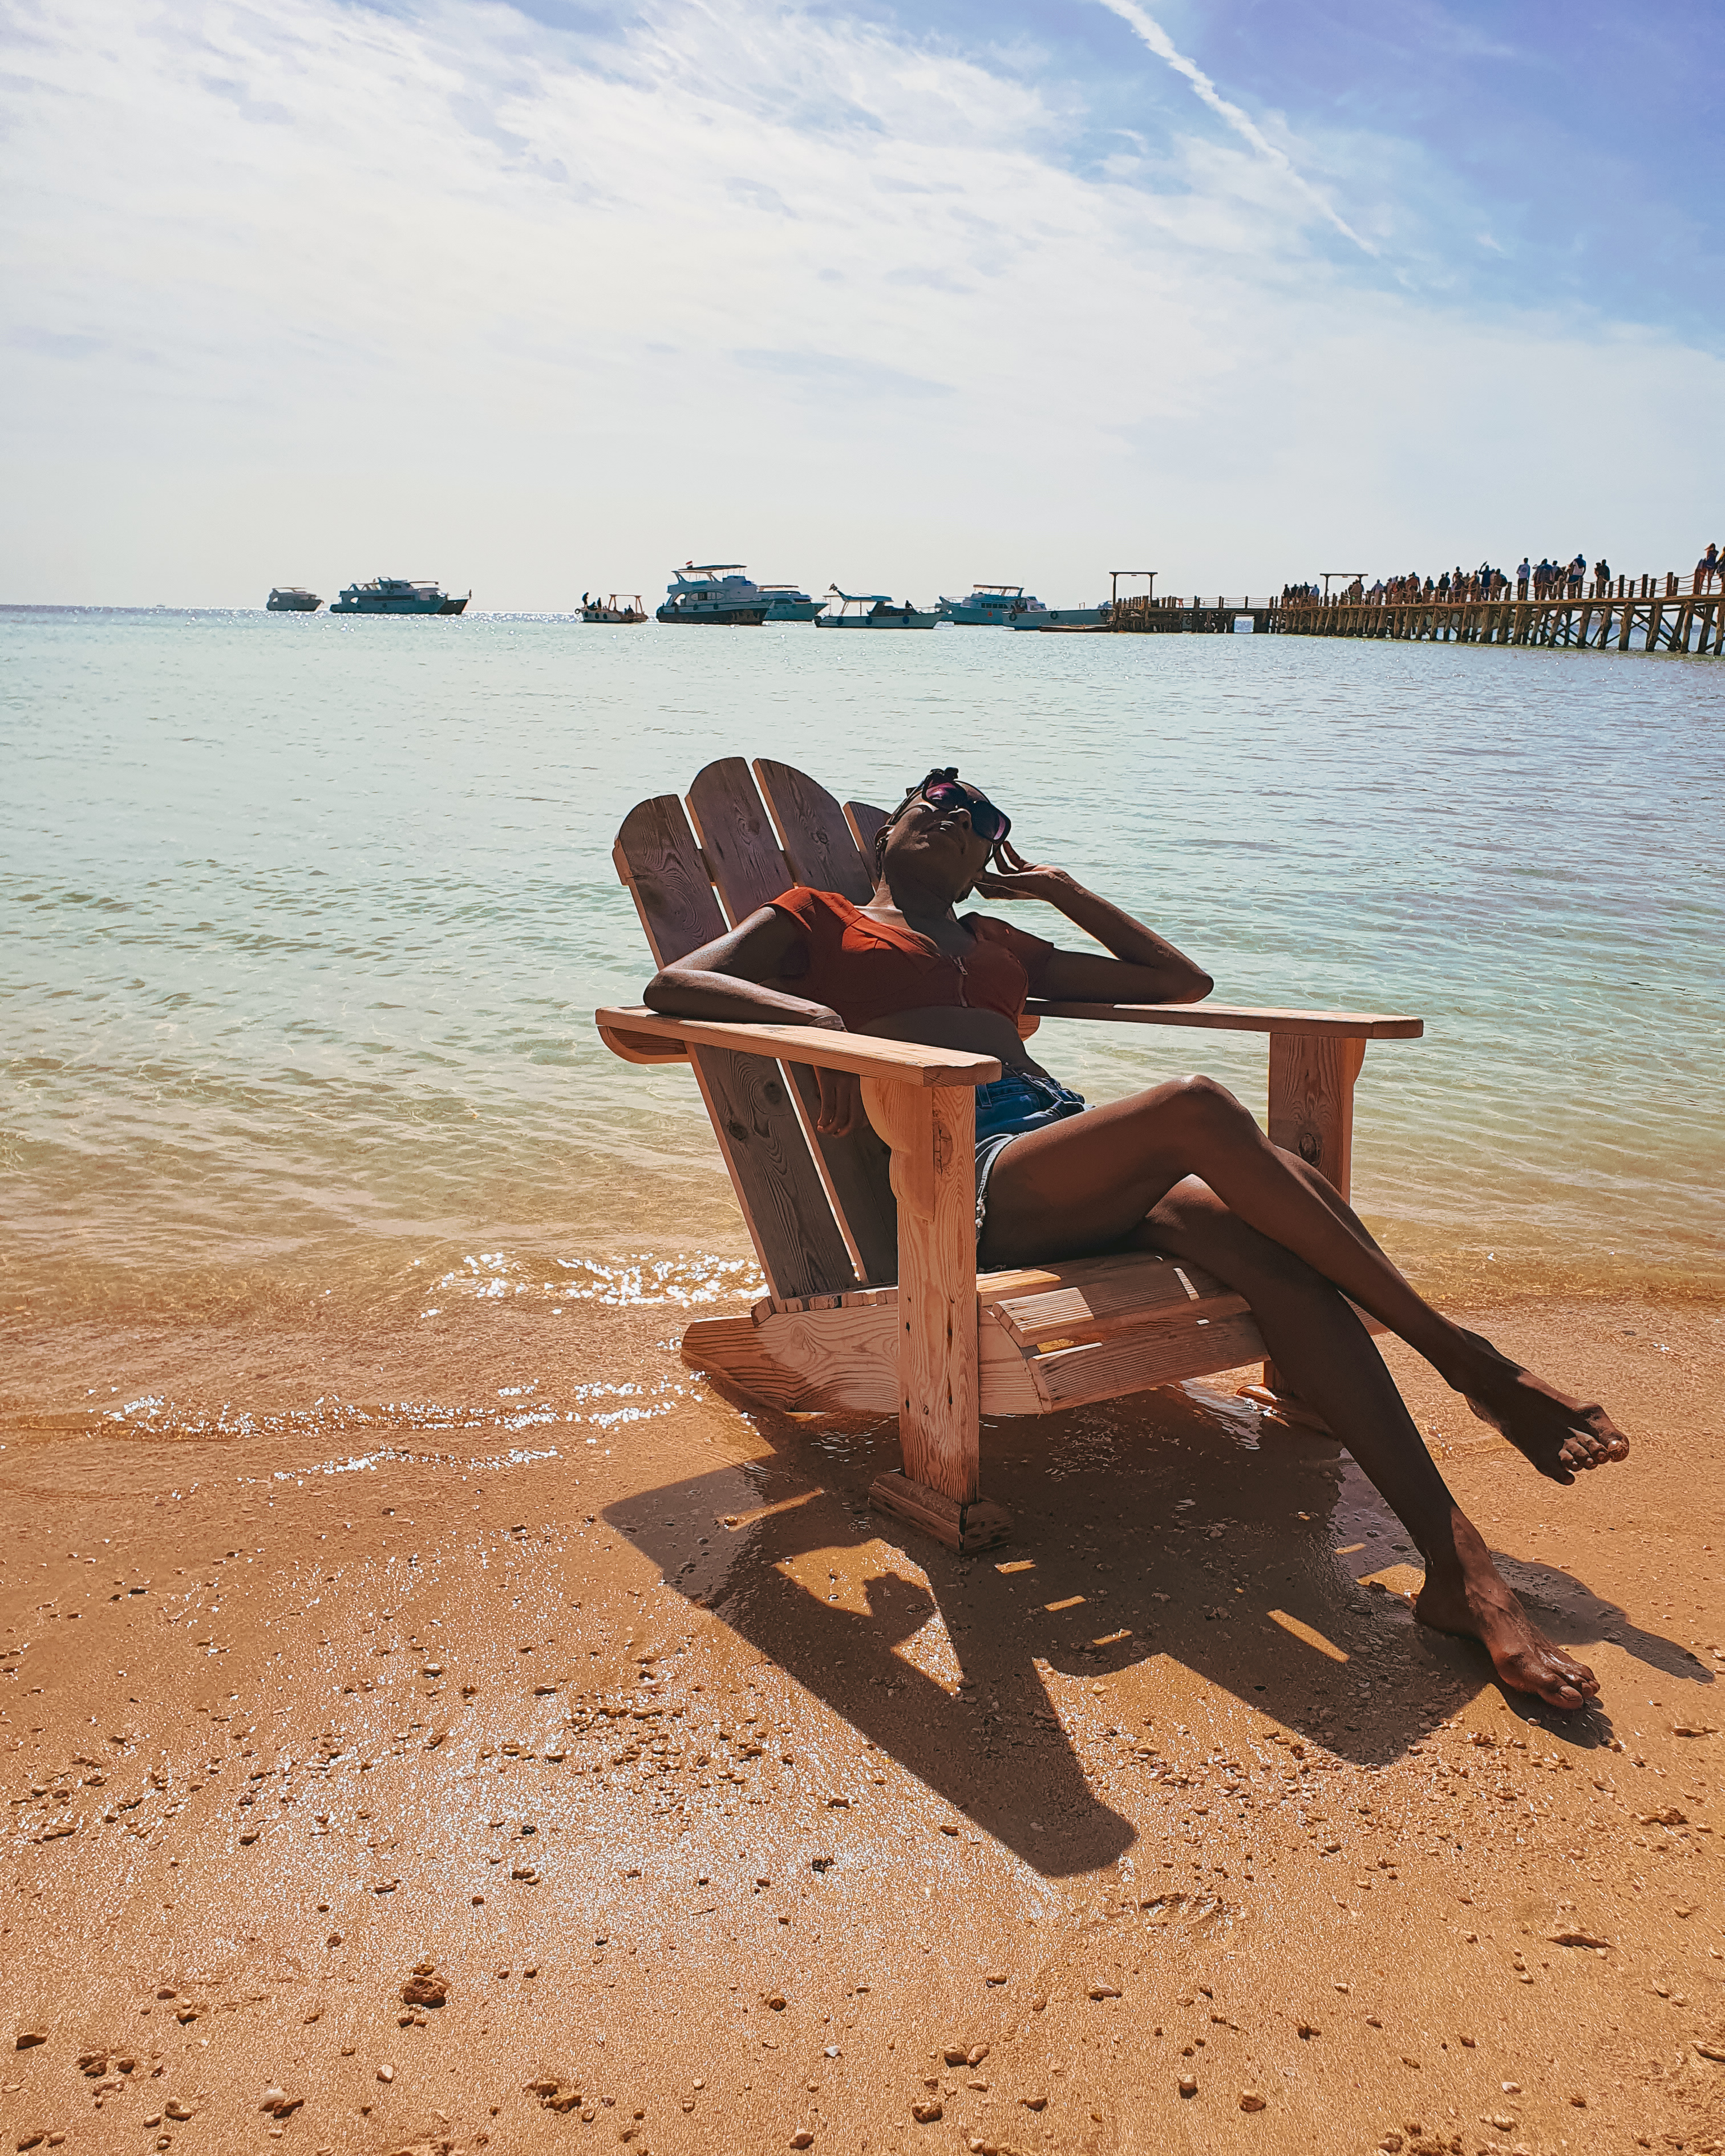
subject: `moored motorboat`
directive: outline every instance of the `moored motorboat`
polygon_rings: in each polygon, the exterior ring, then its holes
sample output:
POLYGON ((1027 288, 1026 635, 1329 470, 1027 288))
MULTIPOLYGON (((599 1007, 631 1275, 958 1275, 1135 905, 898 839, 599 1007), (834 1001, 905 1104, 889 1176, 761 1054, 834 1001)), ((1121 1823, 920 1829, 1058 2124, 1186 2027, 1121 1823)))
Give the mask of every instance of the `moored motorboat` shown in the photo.
POLYGON ((941 594, 937 610, 938 619, 958 626, 1007 626, 1028 612, 1040 615, 1046 611, 1040 599, 1025 594, 1020 584, 977 584, 963 598, 941 594))
POLYGON ((581 612, 583 622, 619 624, 644 624, 648 619, 639 594, 611 594, 605 602, 583 593, 581 612))
POLYGON ((316 613, 322 603, 320 596, 303 587, 277 587, 271 589, 266 603, 267 610, 276 612, 316 613))
POLYGON ((363 584, 357 583, 346 587, 331 608, 331 613, 401 614, 461 614, 472 594, 452 599, 436 582, 378 577, 363 584))
POLYGON ((757 588, 768 600, 765 618, 768 624, 788 622, 805 622, 819 619, 824 602, 814 598, 793 584, 762 584, 757 588))
POLYGON ((748 577, 742 564, 689 564, 667 585, 667 600, 657 611, 656 619, 662 623, 701 623, 744 626, 809 621, 818 617, 823 603, 793 584, 758 584, 748 577))
POLYGON ((1009 625, 1016 629, 1045 630, 1101 628, 1109 625, 1111 610, 1109 602, 1101 602, 1094 606, 1068 608, 1050 608, 1040 606, 1014 618, 1009 625))
POLYGON ((816 617, 816 627, 829 629, 932 629, 937 619, 935 612, 918 610, 910 600, 898 605, 886 594, 848 594, 834 585, 829 587, 829 594, 841 602, 839 610, 823 612, 816 617))
POLYGON ((667 600, 657 609, 655 619, 666 624, 757 626, 765 620, 770 600, 759 587, 747 577, 742 564, 696 565, 691 562, 667 584, 667 600))

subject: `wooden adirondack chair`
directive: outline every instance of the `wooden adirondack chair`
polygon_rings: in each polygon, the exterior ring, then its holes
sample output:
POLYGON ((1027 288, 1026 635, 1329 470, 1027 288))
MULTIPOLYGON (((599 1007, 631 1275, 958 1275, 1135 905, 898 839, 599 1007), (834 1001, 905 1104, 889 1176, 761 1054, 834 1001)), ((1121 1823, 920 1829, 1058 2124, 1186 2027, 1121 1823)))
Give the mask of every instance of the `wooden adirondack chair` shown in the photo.
MULTIPOLYGON (((635 1006, 596 1012, 600 1036, 624 1060, 691 1063, 771 1292, 747 1316, 691 1322, 680 1343, 685 1360, 750 1395, 790 1411, 897 1413, 904 1466, 875 1478, 870 1500, 963 1552, 988 1547, 1011 1532, 1009 1516, 979 1496, 979 1416, 1042 1414, 1235 1368, 1265 1353, 1245 1301, 1198 1268, 1153 1254, 1106 1256, 978 1276, 974 1233, 974 1088, 1001 1075, 997 1061, 972 1054, 814 1028, 685 1020, 635 1006), (815 1132, 816 1066, 858 1073, 871 1129, 837 1139, 815 1132)), ((701 772, 683 803, 674 793, 640 803, 624 821, 614 859, 635 901, 655 965, 674 963, 795 883, 837 891, 861 905, 872 896, 873 839, 887 812, 837 799, 784 763, 726 758, 701 772)), ((1416 1017, 1197 1005, 1128 1006, 1032 1002, 1024 1030, 1048 1018, 1265 1033, 1269 1038, 1269 1135, 1349 1191, 1353 1090, 1368 1040, 1420 1038, 1416 1017)))

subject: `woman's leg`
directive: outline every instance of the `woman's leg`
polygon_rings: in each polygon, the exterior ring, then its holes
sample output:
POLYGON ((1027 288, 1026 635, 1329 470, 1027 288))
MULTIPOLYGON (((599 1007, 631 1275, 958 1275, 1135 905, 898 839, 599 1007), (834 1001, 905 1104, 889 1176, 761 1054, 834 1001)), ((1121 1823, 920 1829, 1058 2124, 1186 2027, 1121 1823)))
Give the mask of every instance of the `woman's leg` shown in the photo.
POLYGON ((1414 1607, 1420 1622, 1481 1640, 1503 1684, 1566 1709, 1579 1708, 1598 1692, 1592 1671, 1540 1633, 1493 1565, 1484 1542, 1449 1492, 1371 1338, 1341 1293, 1301 1261, 1235 1217, 1203 1183, 1187 1179, 1168 1192, 1130 1240, 1204 1265, 1247 1299, 1273 1360, 1350 1451, 1415 1542, 1426 1561, 1426 1580, 1414 1607))
POLYGON ((992 1266, 1101 1250, 1120 1242, 1183 1177, 1199 1176, 1239 1219, 1298 1257, 1407 1342, 1550 1478, 1568 1483, 1577 1471, 1627 1455, 1628 1442, 1599 1405, 1563 1394, 1431 1307, 1376 1245, 1351 1210, 1317 1173, 1267 1140, 1248 1111, 1224 1088, 1204 1077, 1186 1077, 1022 1136, 1003 1152, 991 1176, 983 1259, 992 1266))

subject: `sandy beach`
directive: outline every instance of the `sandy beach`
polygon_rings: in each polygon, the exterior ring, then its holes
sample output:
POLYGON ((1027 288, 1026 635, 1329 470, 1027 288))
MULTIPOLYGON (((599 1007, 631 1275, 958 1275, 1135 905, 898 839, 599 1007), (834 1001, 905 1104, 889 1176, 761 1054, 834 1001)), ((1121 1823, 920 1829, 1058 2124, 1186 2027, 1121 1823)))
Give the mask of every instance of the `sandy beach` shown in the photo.
MULTIPOLYGON (((1543 1481, 1392 1342, 1389 1354, 1435 1452, 1538 1616, 1601 1676, 1599 1709, 1570 1719, 1502 1694, 1476 1650, 1417 1629, 1399 1594, 1418 1581, 1401 1531, 1332 1444, 1256 1427, 1217 1380, 1042 1423, 984 1429, 984 1481, 1017 1518, 1014 1543, 966 1562, 869 1517, 863 1496, 893 1430, 745 1410, 681 1368, 664 1309, 591 1311, 577 1336, 529 1312, 485 1335, 508 1398, 485 1414, 352 1404, 391 1395, 393 1337, 283 1336, 267 1360, 189 1332, 108 1337, 100 1353, 112 1407, 58 1396, 55 1368, 95 1373, 95 1341, 37 1339, 7 1387, 0 1740, 6 1760, 4 2148, 499 2151, 620 2143, 641 2151, 1717 2148, 1725 2131, 1725 1966, 1717 1871, 1722 1778, 1717 1306, 1497 1301, 1486 1317, 1506 1348, 1607 1400, 1636 1440, 1631 1460, 1563 1491, 1543 1481), (321 1363, 331 1383, 315 1412, 279 1412, 321 1363)), ((489 1373, 452 1342, 469 1400, 489 1373)))

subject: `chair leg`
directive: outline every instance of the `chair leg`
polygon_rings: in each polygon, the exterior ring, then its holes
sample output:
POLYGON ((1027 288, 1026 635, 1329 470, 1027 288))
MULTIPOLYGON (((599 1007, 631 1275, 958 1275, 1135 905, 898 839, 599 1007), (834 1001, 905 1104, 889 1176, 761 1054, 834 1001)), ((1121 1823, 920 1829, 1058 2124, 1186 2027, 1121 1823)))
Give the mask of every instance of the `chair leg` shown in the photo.
MULTIPOLYGON (((1325 1176, 1345 1199, 1350 1196, 1354 1088, 1368 1045, 1364 1036, 1326 1036, 1292 1033, 1271 1034, 1269 1055, 1268 1133, 1272 1143, 1297 1155, 1325 1176)), ((1241 1396, 1256 1399, 1264 1393, 1272 1396, 1278 1411, 1285 1400, 1299 1404, 1283 1387, 1272 1362, 1264 1363, 1260 1386, 1240 1388, 1241 1396)), ((1309 1411, 1287 1415, 1289 1420, 1312 1421, 1309 1411)))
POLYGON ((969 1087, 927 1087, 867 1078, 861 1089, 870 1122, 891 1148, 891 1182, 897 1204, 900 1424, 903 1472, 877 1477, 870 1500, 927 1529, 955 1548, 985 1548, 1010 1531, 1009 1517, 979 1496, 979 1382, 974 1218, 974 1093, 969 1087))

